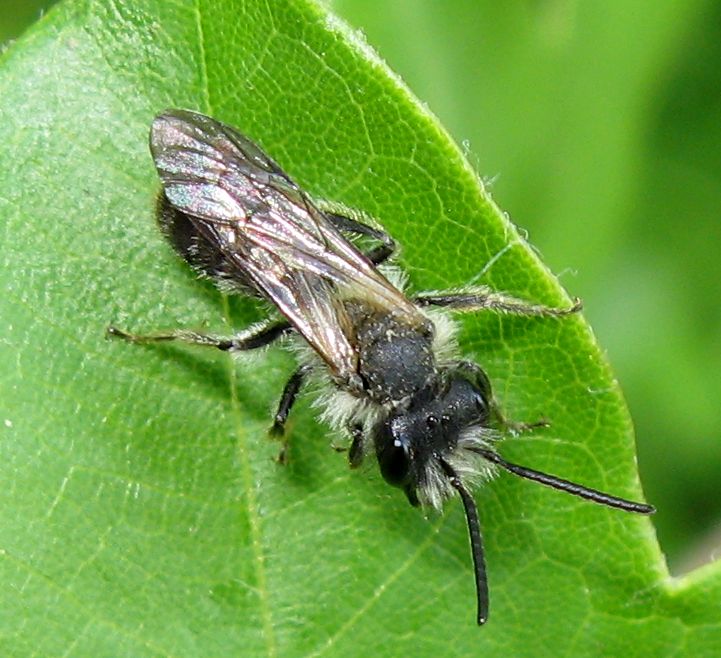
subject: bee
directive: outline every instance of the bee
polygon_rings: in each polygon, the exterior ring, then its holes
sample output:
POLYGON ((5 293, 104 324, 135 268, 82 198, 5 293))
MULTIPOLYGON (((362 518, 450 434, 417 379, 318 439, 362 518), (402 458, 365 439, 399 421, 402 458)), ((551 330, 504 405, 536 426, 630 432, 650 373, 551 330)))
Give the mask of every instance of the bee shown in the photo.
POLYGON ((476 504, 470 492, 473 485, 493 475, 499 469, 605 506, 642 514, 654 513, 652 505, 627 500, 507 461, 494 446, 504 430, 525 430, 545 423, 513 424, 504 418, 494 400, 489 380, 481 366, 458 357, 450 312, 487 310, 533 317, 560 318, 580 311, 579 300, 567 308, 553 308, 520 300, 484 287, 406 295, 396 273, 387 266, 396 246, 392 238, 362 213, 312 198, 253 142, 231 127, 199 113, 174 108, 155 117, 150 134, 150 150, 162 184, 157 216, 161 231, 178 253, 202 276, 212 279, 223 292, 246 294, 267 301, 281 315, 227 338, 182 330, 140 336, 109 326, 108 334, 134 342, 180 341, 237 353, 262 348, 282 339, 293 341, 299 364, 284 386, 271 432, 282 437, 287 417, 305 381, 319 381, 321 418, 349 437, 349 466, 357 468, 369 453, 375 453, 382 477, 391 485, 402 489, 411 505, 440 509, 446 499, 458 494, 467 520, 477 597, 477 624, 485 624, 489 614, 489 597, 482 537, 476 504), (374 246, 363 251, 355 238, 373 241, 374 246))

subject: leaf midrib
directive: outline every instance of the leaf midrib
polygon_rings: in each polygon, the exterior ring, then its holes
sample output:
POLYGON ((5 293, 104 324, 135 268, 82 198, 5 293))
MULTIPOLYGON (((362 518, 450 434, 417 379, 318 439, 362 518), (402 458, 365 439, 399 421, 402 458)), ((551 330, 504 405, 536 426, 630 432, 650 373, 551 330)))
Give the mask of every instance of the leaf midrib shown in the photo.
MULTIPOLYGON (((270 603, 264 553, 263 534, 255 488, 253 485, 254 477, 249 455, 248 435, 243 429, 241 406, 238 393, 237 371, 232 355, 228 354, 226 361, 229 369, 229 389, 231 408, 231 416, 237 441, 238 462, 240 466, 245 497, 245 503, 250 531, 250 540, 253 557, 253 566, 256 577, 256 590, 259 597, 263 636, 266 646, 266 655, 270 658, 277 657, 277 646, 270 603)), ((210 91, 208 73, 208 66, 203 25, 203 13, 200 5, 202 0, 196 0, 195 7, 199 57, 200 90, 205 113, 211 116, 214 114, 210 98, 210 91)), ((222 295, 223 315, 227 326, 232 332, 232 323, 228 296, 222 295)))

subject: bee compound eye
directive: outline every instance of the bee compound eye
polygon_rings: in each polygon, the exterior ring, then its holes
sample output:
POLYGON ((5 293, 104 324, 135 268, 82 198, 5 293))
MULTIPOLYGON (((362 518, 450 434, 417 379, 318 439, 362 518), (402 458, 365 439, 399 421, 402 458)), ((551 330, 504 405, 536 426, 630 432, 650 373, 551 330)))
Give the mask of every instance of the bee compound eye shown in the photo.
POLYGON ((407 443, 401 439, 392 437, 388 437, 388 439, 378 452, 378 457, 380 469, 383 477, 389 485, 401 487, 407 485, 409 478, 411 462, 411 457, 409 447, 407 443))
POLYGON ((476 392, 472 399, 473 399, 473 405, 479 417, 485 420, 489 414, 489 402, 487 397, 481 392, 476 392))

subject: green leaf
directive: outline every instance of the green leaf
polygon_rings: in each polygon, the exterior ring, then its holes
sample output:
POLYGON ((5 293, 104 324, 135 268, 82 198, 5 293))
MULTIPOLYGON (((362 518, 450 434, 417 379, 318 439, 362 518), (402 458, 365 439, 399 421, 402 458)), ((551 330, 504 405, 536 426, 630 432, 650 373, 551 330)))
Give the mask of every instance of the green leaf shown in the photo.
MULTIPOLYGON (((402 261, 414 289, 441 288, 477 281, 544 303, 565 304, 569 300, 489 197, 446 133, 353 32, 317 6, 303 2, 63 2, 2 57, 0 75, 0 215, 3 221, 0 423, 1 519, 0 526, 0 646, 6 656, 435 655, 453 650, 460 655, 712 655, 719 645, 718 576, 716 565, 681 583, 669 580, 648 520, 594 506, 504 475, 476 492, 485 535, 492 602, 491 620, 483 630, 474 626, 473 582, 464 521, 457 500, 426 520, 371 467, 350 473, 306 397, 294 411, 290 427, 291 463, 282 468, 273 461, 279 447, 265 437, 270 413, 294 363, 278 348, 235 364, 225 355, 173 346, 141 347, 104 340, 110 321, 138 331, 189 326, 227 333, 263 316, 248 299, 226 300, 174 257, 153 224, 153 204, 158 185, 146 145, 151 117, 168 106, 197 109, 237 126, 257 141, 313 194, 361 208, 375 216, 403 246, 402 261)), ((505 442, 501 451, 515 460, 621 495, 639 497, 630 420, 612 375, 581 318, 543 321, 482 315, 463 318, 461 350, 486 368, 505 411, 516 420, 550 417, 553 427, 505 442)))

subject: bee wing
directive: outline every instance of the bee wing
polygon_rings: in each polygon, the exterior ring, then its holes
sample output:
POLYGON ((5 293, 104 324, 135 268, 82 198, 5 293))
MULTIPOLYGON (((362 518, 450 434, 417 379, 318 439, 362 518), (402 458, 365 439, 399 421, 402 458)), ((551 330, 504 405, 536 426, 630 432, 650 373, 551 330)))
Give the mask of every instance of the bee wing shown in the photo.
POLYGON ((272 301, 340 378, 351 377, 356 370, 356 355, 350 343, 352 327, 341 302, 342 297, 359 297, 378 307, 406 316, 413 324, 423 322, 423 316, 403 294, 386 280, 370 261, 345 239, 308 197, 277 165, 253 143, 235 130, 206 116, 183 110, 169 110, 155 118, 151 131, 151 149, 167 198, 174 207, 190 216, 198 227, 253 284, 259 292, 272 301))

